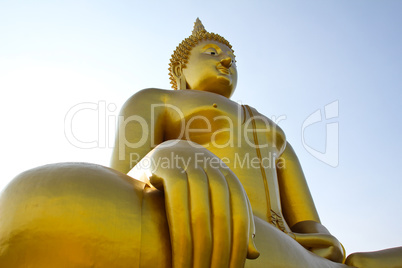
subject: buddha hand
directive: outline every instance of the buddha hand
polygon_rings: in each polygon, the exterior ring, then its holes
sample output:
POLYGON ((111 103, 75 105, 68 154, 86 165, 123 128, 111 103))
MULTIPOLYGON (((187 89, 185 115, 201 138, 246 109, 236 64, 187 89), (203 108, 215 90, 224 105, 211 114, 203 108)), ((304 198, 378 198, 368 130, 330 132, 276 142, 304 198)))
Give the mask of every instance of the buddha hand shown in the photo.
POLYGON ((150 164, 146 171, 149 180, 148 184, 165 193, 165 204, 171 238, 173 267, 243 267, 245 262, 246 258, 257 258, 259 254, 255 247, 253 239, 255 230, 254 220, 250 204, 244 189, 237 177, 220 159, 203 147, 193 142, 173 140, 165 142, 158 146, 145 157, 150 164))
POLYGON ((339 241, 335 237, 330 234, 324 233, 293 233, 297 242, 317 255, 335 262, 340 262, 344 259, 344 255, 342 247, 339 241))

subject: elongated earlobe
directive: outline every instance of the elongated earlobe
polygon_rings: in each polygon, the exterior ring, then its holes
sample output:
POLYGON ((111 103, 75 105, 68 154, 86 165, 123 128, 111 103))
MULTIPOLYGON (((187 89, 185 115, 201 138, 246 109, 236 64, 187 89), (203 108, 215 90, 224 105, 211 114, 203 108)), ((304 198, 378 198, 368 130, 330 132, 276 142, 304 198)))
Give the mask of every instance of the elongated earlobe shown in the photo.
POLYGON ((187 85, 186 80, 184 75, 182 73, 182 76, 180 78, 179 89, 183 89, 183 90, 187 89, 187 85))
POLYGON ((185 77, 182 71, 182 67, 181 63, 179 63, 173 67, 172 72, 174 77, 176 81, 178 91, 179 90, 183 90, 187 89, 187 85, 185 77))

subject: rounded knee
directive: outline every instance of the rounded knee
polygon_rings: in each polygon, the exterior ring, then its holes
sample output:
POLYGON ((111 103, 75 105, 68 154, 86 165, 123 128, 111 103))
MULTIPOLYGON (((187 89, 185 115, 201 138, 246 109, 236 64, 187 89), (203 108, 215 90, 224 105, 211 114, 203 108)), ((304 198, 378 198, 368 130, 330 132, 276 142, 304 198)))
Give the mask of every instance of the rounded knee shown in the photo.
MULTIPOLYGON (((6 267, 25 267, 24 260, 46 264, 76 256, 78 260, 71 260, 69 267, 80 266, 75 261, 79 263, 94 260, 105 252, 118 256, 120 253, 114 245, 118 245, 132 255, 132 247, 140 243, 140 225, 135 225, 141 222, 141 207, 143 196, 143 183, 133 181, 130 177, 121 173, 99 165, 80 163, 63 163, 43 166, 19 174, 5 189, 0 196, 0 263, 14 264, 6 267), (17 256, 26 256, 25 260, 17 256)), ((38 263, 37 267, 49 267, 38 263)), ((125 256, 131 261, 131 256, 125 256)))

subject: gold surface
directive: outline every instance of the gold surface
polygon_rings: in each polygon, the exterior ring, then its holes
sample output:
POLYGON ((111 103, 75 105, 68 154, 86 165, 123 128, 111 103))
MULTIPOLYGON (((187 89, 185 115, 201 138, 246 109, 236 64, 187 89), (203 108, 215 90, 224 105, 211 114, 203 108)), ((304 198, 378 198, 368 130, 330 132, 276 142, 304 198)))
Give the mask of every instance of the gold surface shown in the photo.
MULTIPOLYGON (((221 37, 207 32, 198 20, 191 38, 185 42, 186 52, 178 47, 170 66, 170 74, 178 90, 145 89, 132 96, 123 107, 110 168, 84 163, 67 163, 44 166, 22 173, 9 184, 0 196, 0 267, 269 267, 344 267, 342 246, 320 222, 298 159, 279 126, 250 106, 237 104, 229 99, 236 87, 237 71, 233 51, 227 41, 221 37)), ((398 261, 399 248, 379 254, 357 254, 348 258, 347 264, 363 267, 369 263, 381 263, 381 267, 393 267, 398 261)))

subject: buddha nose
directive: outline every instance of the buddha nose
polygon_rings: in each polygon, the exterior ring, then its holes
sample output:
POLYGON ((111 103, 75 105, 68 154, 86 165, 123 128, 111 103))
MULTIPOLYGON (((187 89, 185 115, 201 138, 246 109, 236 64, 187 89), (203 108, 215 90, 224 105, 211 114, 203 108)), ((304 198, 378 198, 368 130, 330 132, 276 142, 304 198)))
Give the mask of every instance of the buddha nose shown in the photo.
POLYGON ((228 58, 222 59, 220 62, 224 67, 229 68, 230 68, 232 64, 232 60, 229 56, 228 58))

